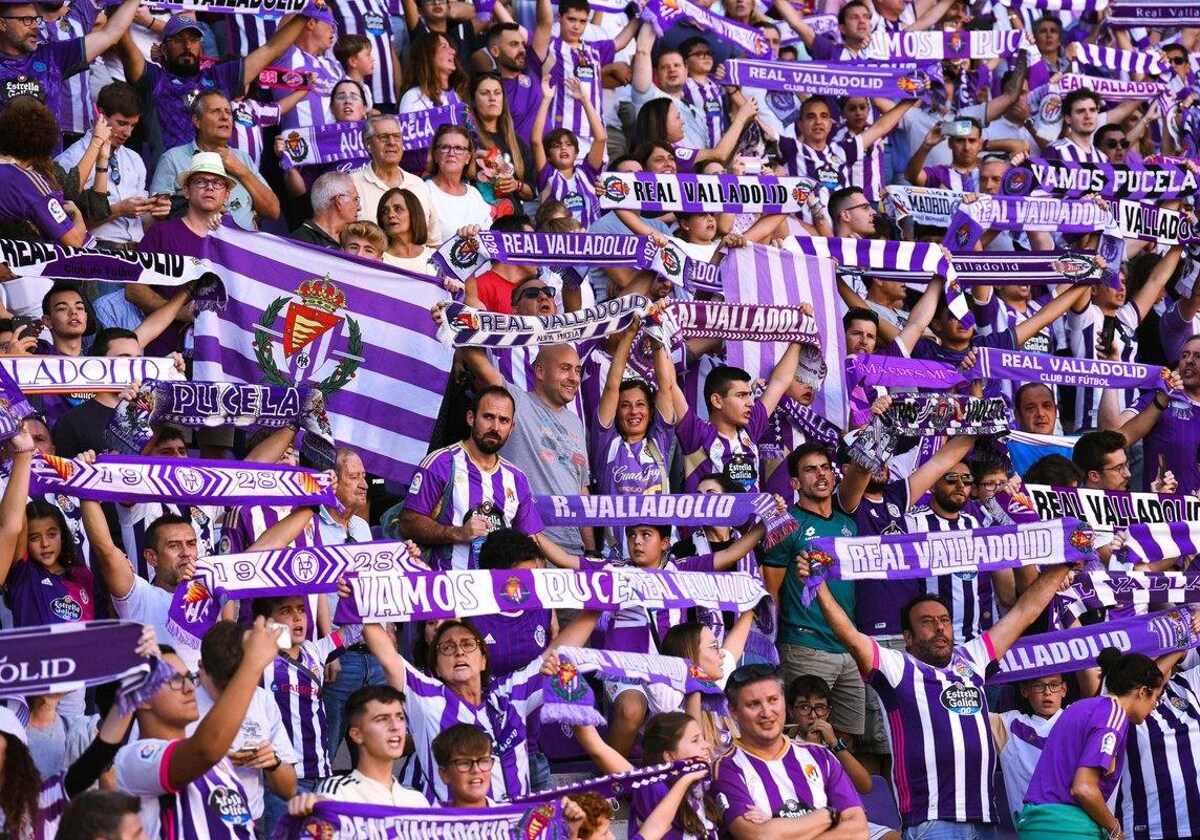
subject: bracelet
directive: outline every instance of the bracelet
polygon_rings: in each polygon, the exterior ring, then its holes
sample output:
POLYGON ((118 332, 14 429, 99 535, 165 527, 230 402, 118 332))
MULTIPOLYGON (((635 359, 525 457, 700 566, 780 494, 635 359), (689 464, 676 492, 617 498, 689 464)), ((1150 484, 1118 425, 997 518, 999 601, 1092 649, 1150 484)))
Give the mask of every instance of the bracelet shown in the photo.
POLYGON ((8 451, 12 454, 30 454, 36 451, 36 447, 32 447, 27 449, 11 449, 8 451))
POLYGON ((94 171, 97 173, 106 173, 109 171, 109 167, 105 166, 103 167, 97 166, 94 171))
POLYGON ((279 768, 283 764, 281 757, 276 753, 276 762, 272 766, 265 768, 266 772, 273 772, 279 768))
POLYGON ((1155 394, 1152 401, 1154 405, 1158 410, 1162 411, 1166 411, 1170 406, 1170 398, 1168 397, 1166 405, 1160 405, 1157 398, 1162 392, 1160 391, 1155 394))
POLYGON ((830 829, 836 829, 840 823, 841 817, 841 812, 837 809, 827 805, 825 809, 828 813, 830 818, 830 829))
POLYGON ((835 744, 830 750, 835 754, 845 751, 847 747, 840 737, 835 744))

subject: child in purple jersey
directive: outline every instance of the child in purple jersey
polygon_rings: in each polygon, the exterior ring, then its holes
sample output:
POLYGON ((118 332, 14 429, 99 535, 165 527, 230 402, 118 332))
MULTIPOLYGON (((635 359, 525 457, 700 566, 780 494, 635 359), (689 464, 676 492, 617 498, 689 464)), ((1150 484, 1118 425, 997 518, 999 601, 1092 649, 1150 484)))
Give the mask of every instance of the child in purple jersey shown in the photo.
MULTIPOLYGON (((706 813, 703 798, 709 774, 706 769, 683 776, 671 783, 657 782, 634 789, 631 796, 632 816, 638 835, 646 840, 715 840, 718 835, 716 827, 706 813)), ((698 722, 683 712, 672 711, 655 715, 647 721, 643 739, 643 767, 674 761, 696 759, 711 761, 713 754, 698 722)), ((626 773, 636 768, 625 756, 606 743, 594 726, 574 726, 574 736, 604 774, 626 773)))
POLYGON ((568 128, 557 127, 546 133, 547 117, 555 91, 550 75, 546 74, 542 79, 543 97, 533 122, 531 144, 540 200, 561 200, 573 216, 585 228, 590 227, 599 217, 600 213, 594 185, 603 165, 607 137, 601 117, 591 101, 584 96, 578 79, 568 79, 565 84, 565 95, 581 103, 591 128, 591 144, 585 157, 579 161, 580 138, 568 128))
POLYGON ((1138 653, 1121 654, 1117 648, 1105 648, 1097 658, 1103 680, 1101 695, 1077 701, 1068 707, 1046 741, 1017 823, 1021 837, 1033 840, 1094 837, 1125 838, 1122 826, 1107 805, 1120 780, 1126 756, 1125 745, 1129 727, 1142 724, 1158 704, 1166 677, 1153 659, 1138 653))
POLYGON ((800 359, 800 345, 792 343, 771 373, 766 389, 758 401, 752 400, 751 373, 726 365, 714 366, 704 381, 704 396, 709 408, 709 421, 701 420, 693 409, 684 412, 676 429, 684 460, 684 492, 695 492, 700 477, 711 472, 722 472, 751 492, 757 491, 760 485, 760 466, 757 444, 768 431, 768 419, 792 381, 800 359))
MULTIPOLYGON (((498 679, 503 679, 541 655, 553 639, 557 622, 554 609, 533 609, 520 611, 477 616, 472 621, 483 636, 488 647, 489 662, 493 675, 498 679)), ((479 553, 480 568, 487 570, 525 570, 545 568, 546 560, 536 542, 516 529, 502 528, 490 533, 484 541, 479 553)))

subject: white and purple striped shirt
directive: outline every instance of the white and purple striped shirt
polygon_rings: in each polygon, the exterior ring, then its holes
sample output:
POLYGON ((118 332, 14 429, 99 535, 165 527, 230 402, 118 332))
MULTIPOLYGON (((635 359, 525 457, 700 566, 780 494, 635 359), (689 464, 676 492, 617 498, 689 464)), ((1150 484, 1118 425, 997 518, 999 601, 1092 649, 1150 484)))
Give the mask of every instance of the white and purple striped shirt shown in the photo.
MULTIPOLYGON (((600 215, 599 201, 595 194, 594 184, 600 173, 584 159, 575 164, 573 175, 568 179, 548 162, 538 174, 538 184, 540 201, 558 200, 563 202, 572 216, 586 229, 596 222, 600 215)), ((580 137, 580 148, 585 154, 590 140, 580 137)))
POLYGON ((335 18, 338 33, 363 35, 371 40, 375 62, 375 71, 366 81, 375 105, 389 105, 398 102, 394 83, 397 60, 387 0, 331 0, 330 6, 335 18))
POLYGON ((541 674, 542 661, 540 657, 503 680, 484 686, 482 704, 477 706, 456 694, 448 685, 417 670, 406 662, 406 708, 410 732, 415 748, 414 757, 423 772, 427 797, 433 801, 444 802, 449 800, 449 791, 437 772, 431 743, 437 735, 457 723, 473 724, 492 738, 494 761, 490 796, 497 802, 530 793, 528 750, 526 720, 542 703, 542 691, 545 679, 541 674))
MULTIPOLYGON (((479 515, 488 521, 490 531, 510 526, 530 535, 543 532, 544 526, 535 508, 529 482, 524 472, 502 457, 494 468, 487 472, 473 460, 461 442, 428 454, 414 475, 405 504, 407 509, 429 517, 444 525, 458 526, 479 515)), ((432 547, 429 556, 431 568, 464 570, 479 568, 478 550, 472 542, 432 547)))
POLYGON ((716 146, 727 128, 728 124, 724 106, 723 91, 717 83, 710 79, 701 82, 690 76, 684 83, 681 98, 700 112, 703 116, 708 138, 707 146, 711 148, 716 146))
MULTIPOLYGON (((335 121, 330 110, 332 88, 344 75, 341 66, 331 55, 312 55, 293 45, 280 58, 276 64, 280 67, 312 74, 316 83, 292 110, 279 119, 283 129, 311 126, 320 127, 335 121)), ((293 91, 281 89, 273 91, 276 102, 290 95, 293 91)))
POLYGON ((805 143, 798 143, 795 164, 795 175, 815 179, 831 192, 851 184, 850 166, 864 157, 865 151, 860 135, 848 135, 847 139, 841 142, 831 141, 822 149, 818 150, 805 143))
MULTIPOLYGON (((968 643, 977 638, 996 621, 993 592, 990 575, 971 572, 964 572, 930 578, 923 580, 925 592, 939 595, 950 605, 955 638, 968 643)), ((945 519, 926 504, 913 508, 905 514, 906 533, 939 532, 980 528, 982 523, 973 515, 964 511, 954 520, 945 519)))
POLYGON ((278 26, 281 15, 264 12, 253 14, 232 14, 224 16, 227 24, 227 48, 230 53, 245 56, 264 45, 274 33, 278 26))
POLYGON ((1166 682, 1159 704, 1140 726, 1132 727, 1126 746, 1126 760, 1118 791, 1116 810, 1126 834, 1132 840, 1162 840, 1200 835, 1200 668, 1194 667, 1176 674, 1166 682))
POLYGON ((263 128, 279 124, 281 112, 280 106, 273 103, 262 103, 252 99, 241 99, 231 103, 233 118, 233 133, 230 140, 230 146, 243 152, 254 162, 256 169, 260 163, 264 147, 263 128))
POLYGON ((1093 145, 1091 149, 1086 149, 1073 140, 1063 137, 1053 143, 1044 150, 1043 156, 1048 159, 1059 159, 1069 162, 1091 163, 1106 164, 1109 160, 1093 145))
MULTIPOLYGON (((84 133, 91 129, 94 119, 88 72, 81 72, 64 79, 62 95, 59 102, 58 117, 60 130, 65 133, 84 133)), ((53 42, 68 41, 89 35, 101 10, 92 0, 73 0, 66 14, 58 20, 44 26, 45 40, 53 42)))
POLYGON ((927 664, 909 654, 874 645, 875 653, 869 684, 878 692, 885 714, 893 758, 893 782, 903 825, 907 828, 929 820, 994 822, 993 788, 996 754, 989 722, 989 712, 984 689, 984 672, 996 655, 987 634, 954 648, 949 665, 943 668, 927 664))
MULTIPOLYGON (((849 165, 848 173, 848 184, 862 190, 867 201, 876 202, 881 198, 881 190, 886 184, 883 161, 887 142, 886 138, 877 142, 849 165)), ((855 136, 844 124, 832 135, 831 142, 843 146, 855 136)))
MULTIPOLYGON (((565 93, 563 81, 569 74, 579 81, 584 95, 588 96, 597 113, 603 113, 601 71, 604 66, 613 62, 615 55, 615 43, 610 40, 583 42, 578 48, 567 44, 555 35, 547 46, 548 56, 553 53, 557 60, 552 71, 552 78, 556 92, 547 123, 547 130, 560 127, 571 131, 580 139, 580 150, 586 152, 592 137, 591 129, 582 104, 565 93)), ((528 54, 529 70, 540 79, 543 63, 531 49, 528 54)))
MULTIPOLYGON (((1084 359, 1097 359, 1096 343, 1104 327, 1105 315, 1093 302, 1081 314, 1069 309, 1066 315, 1066 327, 1069 353, 1072 357, 1084 359)), ((1139 344, 1135 333, 1141 320, 1136 306, 1131 302, 1126 302, 1117 310, 1113 341, 1121 348, 1120 360, 1124 362, 1135 362, 1139 344)), ((1075 388, 1074 430, 1078 432, 1098 429, 1099 407, 1104 388, 1075 388)), ((1135 388, 1118 391, 1118 401, 1119 411, 1131 408, 1139 396, 1135 388)))

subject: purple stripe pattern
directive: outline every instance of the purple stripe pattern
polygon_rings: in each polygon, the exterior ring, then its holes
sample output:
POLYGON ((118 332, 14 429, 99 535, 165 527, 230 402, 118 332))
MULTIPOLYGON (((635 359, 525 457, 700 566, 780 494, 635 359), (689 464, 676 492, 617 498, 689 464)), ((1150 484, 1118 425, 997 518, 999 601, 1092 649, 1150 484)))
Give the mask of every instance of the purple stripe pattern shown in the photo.
POLYGON ((602 209, 621 209, 651 211, 752 213, 772 214, 800 212, 818 186, 810 179, 796 177, 668 174, 607 172, 601 176, 600 205, 602 209))
POLYGON ((893 66, 810 61, 796 63, 788 62, 736 59, 725 62, 725 84, 799 94, 831 96, 872 96, 893 99, 913 99, 927 93, 932 85, 929 75, 912 64, 893 66))
POLYGON ((20 429, 23 419, 35 413, 33 408, 25 397, 21 389, 5 369, 0 366, 0 443, 7 441, 17 434, 20 429))

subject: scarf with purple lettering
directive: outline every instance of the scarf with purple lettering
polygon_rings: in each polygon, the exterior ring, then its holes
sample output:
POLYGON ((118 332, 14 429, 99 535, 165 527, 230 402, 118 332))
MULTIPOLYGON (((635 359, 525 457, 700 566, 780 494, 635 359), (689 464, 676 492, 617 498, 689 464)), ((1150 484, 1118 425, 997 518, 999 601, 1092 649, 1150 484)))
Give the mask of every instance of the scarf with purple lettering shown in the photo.
POLYGON ((585 779, 545 791, 532 793, 514 798, 513 803, 529 803, 545 801, 558 801, 564 796, 593 793, 607 799, 630 796, 635 790, 661 783, 670 783, 686 775, 710 768, 708 763, 702 759, 682 759, 676 761, 638 768, 625 772, 605 775, 598 778, 585 779))
POLYGON ((956 573, 983 572, 1020 566, 1073 564, 1096 559, 1092 531, 1078 520, 1068 517, 1059 520, 1026 523, 978 529, 866 537, 819 537, 811 540, 808 555, 811 573, 805 584, 803 600, 807 606, 815 596, 816 591, 825 580, 850 580, 923 579, 956 573))
POLYGON ((881 470, 889 457, 898 447, 902 438, 965 435, 1005 435, 1009 428, 1008 410, 1002 398, 978 398, 946 393, 934 395, 906 395, 894 398, 892 404, 884 414, 872 418, 870 422, 856 433, 848 449, 848 455, 856 464, 874 474, 881 470))
POLYGON ((846 367, 847 379, 851 389, 860 385, 872 387, 896 387, 944 390, 967 384, 969 380, 955 367, 937 362, 894 356, 857 354, 847 359, 846 367))
POLYGON ((697 24, 699 28, 739 48, 748 54, 762 58, 769 58, 772 53, 770 46, 757 29, 737 22, 716 13, 692 0, 648 0, 640 13, 641 20, 650 23, 659 38, 681 18, 687 18, 697 24))
POLYGON ((573 342, 610 335, 624 330, 638 317, 647 318, 651 302, 641 294, 607 299, 593 307, 573 312, 549 316, 523 316, 490 312, 447 301, 442 310, 442 322, 437 331, 438 339, 449 346, 511 347, 573 342))
POLYGON ((1098 45, 1080 41, 1075 44, 1077 60, 1082 64, 1123 73, 1159 76, 1167 73, 1172 66, 1159 51, 1133 51, 1098 45))
POLYGON ((685 658, 565 646, 556 648, 559 659, 559 671, 557 675, 545 678, 541 716, 543 722, 571 725, 603 725, 607 719, 597 711, 594 694, 584 674, 594 674, 606 681, 640 685, 662 686, 684 695, 700 691, 702 705, 706 710, 724 712, 724 697, 713 676, 704 674, 696 665, 685 658))
POLYGON ((175 673, 170 666, 154 658, 137 656, 135 651, 143 629, 140 623, 121 620, 82 621, 0 631, 0 650, 4 651, 0 664, 0 697, 64 693, 119 680, 118 709, 123 714, 128 714, 141 703, 152 698, 175 673))
POLYGON ((1167 245, 1184 244, 1196 241, 1200 236, 1194 228, 1194 222, 1190 214, 1158 206, 1152 203, 1123 199, 1109 203, 1113 221, 1122 237, 1154 242, 1167 245))
POLYGON ((282 135, 283 152, 280 156, 281 167, 286 170, 296 167, 347 163, 354 166, 361 166, 370 160, 362 140, 362 124, 358 122, 336 122, 321 126, 304 126, 283 130, 282 135))
POLYGON ((1135 543, 1139 544, 1137 556, 1152 550, 1142 548, 1149 526, 1200 521, 1200 499, 1190 495, 1163 494, 1027 484, 1022 487, 1022 494, 1036 514, 1043 519, 1072 516, 1085 522, 1098 532, 1112 533, 1117 530, 1137 526, 1139 530, 1134 535, 1135 543))
POLYGON ((1094 567, 1081 573, 1072 585, 1055 595, 1052 617, 1058 627, 1068 626, 1086 612, 1100 609, 1142 613, 1174 605, 1200 603, 1200 572, 1148 572, 1144 571, 1116 572, 1094 567))
POLYGON ((175 288, 205 278, 193 295, 193 300, 204 309, 219 309, 226 304, 225 290, 207 260, 171 254, 126 251, 103 248, 76 248, 56 244, 6 239, 0 239, 0 261, 19 277, 9 283, 19 283, 22 278, 37 278, 71 280, 97 279, 116 283, 151 283, 175 288))
POLYGON ((913 273, 919 276, 939 275, 946 279, 946 298, 951 312, 965 327, 974 326, 974 316, 970 310, 966 297, 957 283, 955 267, 938 244, 863 239, 810 237, 791 237, 786 241, 789 248, 804 254, 836 261, 840 270, 861 269, 863 274, 871 274, 873 269, 883 269, 913 273))
POLYGON ((274 14, 281 15, 303 12, 313 0, 237 0, 231 3, 225 3, 220 0, 155 0, 151 5, 156 9, 171 10, 185 10, 195 12, 209 12, 219 14, 237 14, 261 16, 274 14))
POLYGON ((0 445, 16 435, 20 431, 22 420, 36 412, 25 397, 20 387, 4 369, 0 366, 0 445))
MULTIPOLYGON (((387 572, 372 568, 344 573, 352 595, 339 601, 334 621, 340 624, 379 621, 405 621, 493 615, 502 612, 543 608, 582 609, 614 612, 631 606, 652 610, 701 608, 741 614, 755 608, 767 594, 760 581, 748 574, 737 572, 710 573, 667 570, 645 570, 624 566, 584 571, 561 569, 439 571, 409 571, 398 566, 387 572)), ((310 548, 304 562, 316 562, 323 581, 326 575, 325 549, 310 548)), ((353 546, 357 554, 376 544, 364 543, 353 546)), ((329 584, 336 586, 336 577, 329 584)))
POLYGON ((1031 158, 1019 166, 1010 167, 1002 179, 1002 191, 1008 195, 1025 196, 1036 190, 1066 198, 1079 198, 1087 194, 1095 194, 1108 199, 1121 198, 1167 200, 1191 195, 1197 190, 1197 179, 1190 169, 1169 165, 1150 165, 1139 167, 1103 163, 1086 163, 1036 158, 1031 158))
POLYGON ((173 358, 137 357, 44 356, 0 356, 0 369, 10 376, 22 392, 40 394, 120 392, 133 382, 147 380, 184 381, 183 373, 177 370, 173 358))
POLYGON ((975 363, 967 372, 972 379, 1001 379, 1019 382, 1040 382, 1051 385, 1097 388, 1114 388, 1165 389, 1169 369, 1150 365, 1083 358, 1054 356, 1047 354, 981 347, 975 349, 975 363))
POLYGON ((1169 103, 1171 92, 1169 85, 1156 82, 1130 81, 1070 73, 1061 76, 1056 84, 1051 85, 1051 90, 1057 93, 1064 94, 1081 89, 1090 89, 1107 101, 1144 101, 1157 98, 1169 103))
POLYGON ((371 838, 375 840, 425 840, 431 838, 446 840, 567 840, 572 834, 562 819, 559 802, 545 802, 538 804, 488 804, 487 808, 465 809, 446 807, 422 808, 406 808, 348 803, 329 799, 318 799, 308 817, 297 819, 285 815, 271 834, 272 840, 310 840, 314 838, 371 838))
POLYGON ((332 488, 332 478, 327 474, 289 466, 183 458, 160 458, 104 455, 91 465, 55 456, 38 456, 32 478, 32 494, 64 494, 75 498, 104 502, 132 503, 148 499, 179 504, 214 504, 222 506, 243 504, 296 506, 324 504, 332 507, 338 504, 332 488))
POLYGON ((319 389, 240 384, 221 382, 171 382, 150 380, 142 383, 134 399, 120 401, 105 431, 105 443, 111 451, 129 455, 138 455, 153 438, 153 425, 164 424, 193 428, 221 426, 253 426, 277 429, 295 425, 307 432, 303 444, 304 453, 314 458, 319 468, 333 468, 332 433, 325 410, 325 396, 319 389))
POLYGON ((1139 523, 1130 525, 1126 533, 1125 550, 1131 555, 1145 562, 1151 562, 1168 558, 1200 554, 1200 522, 1193 516, 1187 520, 1150 524, 1139 523))
POLYGON ((648 268, 653 262, 657 249, 650 237, 620 234, 505 232, 481 231, 467 240, 454 236, 439 247, 431 260, 442 275, 464 281, 486 269, 490 261, 521 265, 544 265, 567 268, 578 282, 587 266, 648 268))
POLYGON ((755 494, 675 494, 558 496, 550 495, 535 496, 535 503, 540 517, 546 526, 585 527, 590 526, 675 525, 687 527, 720 524, 740 525, 757 518, 767 529, 766 547, 774 546, 797 527, 795 519, 785 511, 779 512, 774 494, 759 493, 755 494))
POLYGON ((880 29, 874 34, 860 58, 873 61, 894 62, 938 62, 946 60, 1013 58, 1020 50, 1026 34, 1020 30, 938 31, 902 31, 890 32, 880 29))
POLYGON ((1123 653, 1138 652, 1153 658, 1200 645, 1200 639, 1191 632, 1191 610, 1185 606, 1092 625, 1020 638, 999 661, 999 670, 987 677, 988 683, 1006 683, 1055 676, 1095 666, 1099 652, 1107 647, 1116 647, 1123 653))
POLYGON ((1093 201, 1073 200, 1035 196, 1020 197, 979 195, 977 200, 960 204, 953 217, 944 242, 953 251, 967 251, 975 246, 986 230, 1029 231, 1041 231, 1080 234, 1107 230, 1111 223, 1111 212, 1093 201))
POLYGON ((954 212, 963 199, 964 194, 953 190, 900 185, 888 185, 884 189, 881 205, 884 212, 897 221, 909 218, 918 224, 940 227, 948 227, 954 212))
MULTIPOLYGON (((838 32, 837 16, 832 14, 815 14, 809 13, 804 16, 803 20, 813 31, 818 36, 829 34, 836 37, 838 32)), ((800 36, 789 29, 790 34, 785 34, 781 42, 783 46, 795 44, 803 42, 800 36)))
POLYGON ((1111 16, 1105 21, 1112 26, 1161 27, 1193 27, 1200 26, 1200 7, 1193 3, 1170 0, 1134 0, 1134 2, 1117 2, 1113 4, 1111 16))
POLYGON ((651 266, 653 270, 672 283, 693 294, 698 292, 723 294, 719 263, 707 262, 692 257, 678 248, 671 239, 656 253, 651 266))
POLYGON ((606 172, 601 177, 600 205, 602 209, 617 209, 693 213, 698 212, 784 214, 799 212, 803 208, 818 186, 812 179, 796 177, 636 173, 606 172))
POLYGON ((899 65, 861 64, 809 61, 799 62, 765 61, 737 59, 724 62, 726 75, 724 84, 801 94, 836 96, 877 96, 889 99, 914 99, 931 91, 931 80, 927 72, 910 63, 899 65))

